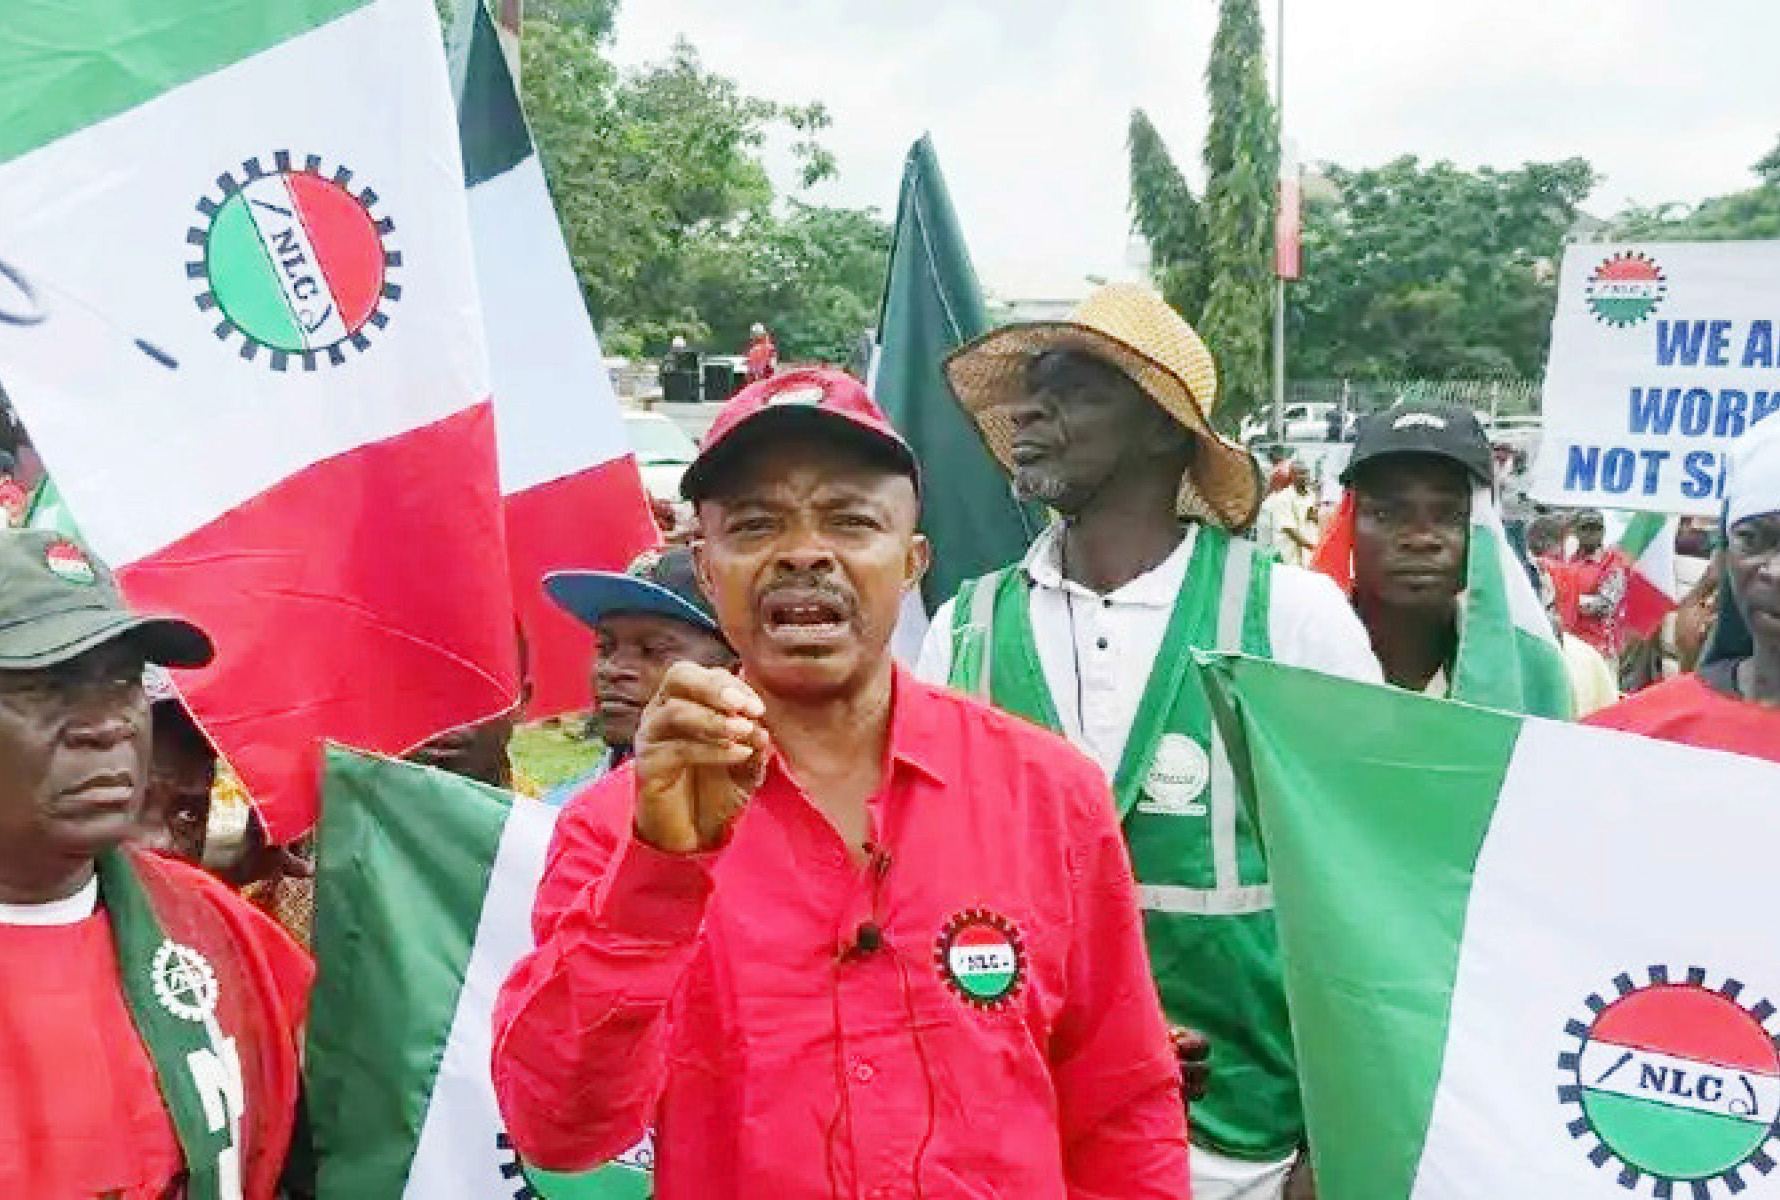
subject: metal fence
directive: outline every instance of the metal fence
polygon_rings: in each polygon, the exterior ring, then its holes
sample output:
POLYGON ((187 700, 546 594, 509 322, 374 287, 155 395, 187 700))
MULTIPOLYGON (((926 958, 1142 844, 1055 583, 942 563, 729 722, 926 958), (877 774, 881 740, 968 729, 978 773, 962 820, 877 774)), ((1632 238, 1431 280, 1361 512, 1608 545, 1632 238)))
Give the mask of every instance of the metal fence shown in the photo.
POLYGON ((1403 399, 1415 399, 1469 407, 1483 417, 1492 419, 1504 416, 1532 415, 1540 413, 1540 380, 1419 380, 1387 381, 1326 379, 1289 381, 1286 403, 1330 403, 1360 414, 1381 410, 1403 399))

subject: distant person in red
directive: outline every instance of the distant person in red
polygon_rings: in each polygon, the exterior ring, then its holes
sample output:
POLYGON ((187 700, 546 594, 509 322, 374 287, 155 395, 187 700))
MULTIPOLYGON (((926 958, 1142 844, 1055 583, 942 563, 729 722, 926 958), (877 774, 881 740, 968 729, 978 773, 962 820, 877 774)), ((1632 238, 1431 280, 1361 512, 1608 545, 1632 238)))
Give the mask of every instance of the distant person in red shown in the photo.
POLYGON ((1747 435, 1734 454, 1728 483, 1724 523, 1723 578, 1717 625, 1698 671, 1651 687, 1594 716, 1588 722, 1672 741, 1733 752, 1780 762, 1780 420, 1771 420, 1747 435))
POLYGON ((1577 540, 1577 550, 1566 562, 1573 570, 1577 609, 1574 627, 1570 631, 1591 645, 1612 663, 1616 663, 1624 644, 1623 616, 1629 578, 1627 564, 1617 548, 1605 546, 1605 522, 1599 510, 1583 510, 1574 517, 1570 528, 1577 540))
POLYGON ((1537 587, 1543 588, 1538 581, 1541 569, 1554 590, 1553 607, 1560 630, 1573 637, 1579 615, 1581 565, 1570 562, 1566 557, 1565 542, 1568 535, 1568 522, 1557 513, 1544 513, 1533 518, 1526 528, 1526 551, 1537 587))
POLYGON ((47 531, 0 532, 0 1196, 49 1200, 274 1200, 296 1121, 299 1037, 313 971, 306 956, 274 925, 219 881, 182 863, 125 844, 137 834, 150 765, 150 708, 143 684, 145 662, 193 669, 213 654, 208 636, 185 621, 130 613, 108 571, 73 543, 47 531))
POLYGON ((755 323, 750 329, 750 341, 746 354, 747 381, 751 384, 770 378, 776 373, 778 365, 778 352, 771 335, 763 324, 755 323))

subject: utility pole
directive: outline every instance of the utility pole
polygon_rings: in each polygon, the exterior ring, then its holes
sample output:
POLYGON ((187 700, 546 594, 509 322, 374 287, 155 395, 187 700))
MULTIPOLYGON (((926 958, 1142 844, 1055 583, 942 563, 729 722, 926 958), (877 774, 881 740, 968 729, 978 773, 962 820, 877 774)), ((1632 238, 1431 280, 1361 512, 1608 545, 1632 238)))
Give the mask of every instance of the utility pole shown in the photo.
MULTIPOLYGON (((1285 380, 1285 311, 1286 281, 1278 244, 1284 221, 1276 220, 1275 274, 1276 278, 1273 348, 1274 366, 1272 421, 1273 438, 1278 442, 1284 438, 1285 380)), ((1283 162, 1284 136, 1285 62, 1285 0, 1278 0, 1276 20, 1276 131, 1283 162)))

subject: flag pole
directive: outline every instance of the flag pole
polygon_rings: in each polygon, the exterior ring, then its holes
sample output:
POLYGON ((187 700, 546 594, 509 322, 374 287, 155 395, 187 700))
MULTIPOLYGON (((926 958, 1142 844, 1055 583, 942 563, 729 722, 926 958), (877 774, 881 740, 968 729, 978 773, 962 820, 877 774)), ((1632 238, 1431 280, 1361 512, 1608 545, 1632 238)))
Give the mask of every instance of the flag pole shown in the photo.
MULTIPOLYGON (((1273 391, 1271 424, 1275 441, 1284 439, 1285 378, 1285 314, 1286 282, 1276 246, 1275 261, 1276 280, 1273 349, 1273 391)), ((1283 152, 1285 81, 1285 0, 1278 0, 1276 23, 1276 140, 1283 152)), ((1279 226, 1276 221, 1276 241, 1279 226)))

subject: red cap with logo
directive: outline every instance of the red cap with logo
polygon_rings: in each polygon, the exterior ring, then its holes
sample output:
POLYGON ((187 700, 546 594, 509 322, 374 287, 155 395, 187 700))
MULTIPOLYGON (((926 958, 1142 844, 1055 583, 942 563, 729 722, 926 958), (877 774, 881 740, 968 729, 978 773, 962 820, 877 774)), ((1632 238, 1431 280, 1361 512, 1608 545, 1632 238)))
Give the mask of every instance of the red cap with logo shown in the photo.
POLYGON ((694 502, 709 495, 713 480, 774 434, 797 429, 848 443, 880 458, 920 486, 918 463, 912 449, 891 424, 860 382, 843 371, 826 366, 790 370, 746 387, 727 402, 703 440, 698 457, 687 469, 680 484, 683 497, 694 502))

